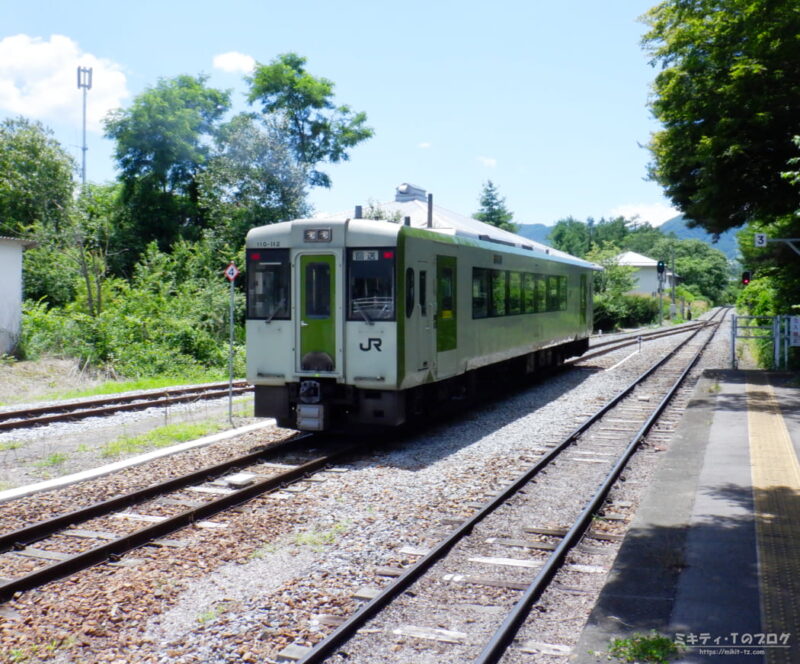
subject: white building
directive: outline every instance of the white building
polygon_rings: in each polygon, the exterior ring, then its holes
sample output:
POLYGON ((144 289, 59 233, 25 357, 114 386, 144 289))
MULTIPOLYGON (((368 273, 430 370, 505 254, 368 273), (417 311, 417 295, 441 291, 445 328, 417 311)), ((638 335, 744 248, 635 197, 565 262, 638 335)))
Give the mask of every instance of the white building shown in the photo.
MULTIPOLYGON (((628 293, 656 296, 658 292, 658 276, 657 267, 658 261, 631 251, 627 251, 617 257, 618 265, 635 267, 637 269, 633 274, 635 285, 628 293)), ((681 279, 665 268, 663 287, 665 292, 672 287, 673 281, 681 279)))
POLYGON ((20 334, 22 314, 22 257, 24 249, 33 246, 33 242, 8 237, 0 236, 0 354, 9 353, 14 349, 20 334))

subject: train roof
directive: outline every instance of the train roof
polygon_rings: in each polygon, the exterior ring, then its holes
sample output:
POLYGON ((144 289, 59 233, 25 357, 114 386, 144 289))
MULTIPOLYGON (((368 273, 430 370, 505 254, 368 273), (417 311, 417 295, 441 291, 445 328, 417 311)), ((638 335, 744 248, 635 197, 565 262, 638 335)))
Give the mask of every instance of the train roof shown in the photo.
MULTIPOLYGON (((602 270, 599 266, 543 244, 447 209, 435 204, 431 205, 430 225, 429 221, 429 206, 425 190, 405 183, 398 187, 395 200, 370 205, 366 212, 376 211, 380 213, 381 220, 402 224, 408 217, 411 227, 441 233, 448 235, 499 244, 524 250, 540 252, 558 260, 575 264, 580 264, 591 269, 602 270)), ((353 216, 352 213, 320 214, 314 219, 323 220, 343 220, 353 216)))

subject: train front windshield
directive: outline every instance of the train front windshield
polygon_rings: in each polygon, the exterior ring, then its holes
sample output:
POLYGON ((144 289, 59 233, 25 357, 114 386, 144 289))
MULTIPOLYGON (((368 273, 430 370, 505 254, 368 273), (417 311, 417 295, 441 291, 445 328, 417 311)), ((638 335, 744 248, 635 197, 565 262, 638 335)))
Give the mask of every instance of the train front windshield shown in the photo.
POLYGON ((248 250, 248 257, 247 274, 248 285, 247 294, 247 317, 251 319, 280 320, 290 319, 290 274, 289 249, 279 249, 277 250, 248 250))
POLYGON ((375 249, 350 249, 348 256, 349 292, 348 319, 370 322, 375 320, 386 321, 395 319, 395 252, 393 248, 377 248, 375 249))

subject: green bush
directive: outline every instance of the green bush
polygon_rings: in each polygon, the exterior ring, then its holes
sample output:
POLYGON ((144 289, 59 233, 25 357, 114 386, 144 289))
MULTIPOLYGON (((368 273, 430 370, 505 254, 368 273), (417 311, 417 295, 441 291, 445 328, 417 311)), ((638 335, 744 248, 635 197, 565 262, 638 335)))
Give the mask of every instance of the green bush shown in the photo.
MULTIPOLYGON (((24 356, 32 359, 44 355, 74 357, 110 372, 131 378, 156 375, 185 376, 207 374, 209 369, 219 370, 221 376, 227 372, 229 331, 228 315, 230 299, 229 283, 222 277, 220 265, 207 259, 207 246, 179 245, 168 255, 150 246, 130 282, 120 279, 109 279, 104 282, 102 294, 103 310, 95 317, 88 315, 85 294, 79 291, 76 299, 63 307, 51 306, 43 301, 25 303, 21 346, 24 356)), ((243 339, 244 295, 235 292, 236 347, 235 369, 242 375, 244 370, 243 339)))
POLYGON ((603 294, 594 297, 594 330, 609 332, 624 327, 634 327, 648 325, 658 319, 658 299, 649 296, 634 295, 610 296, 603 294))

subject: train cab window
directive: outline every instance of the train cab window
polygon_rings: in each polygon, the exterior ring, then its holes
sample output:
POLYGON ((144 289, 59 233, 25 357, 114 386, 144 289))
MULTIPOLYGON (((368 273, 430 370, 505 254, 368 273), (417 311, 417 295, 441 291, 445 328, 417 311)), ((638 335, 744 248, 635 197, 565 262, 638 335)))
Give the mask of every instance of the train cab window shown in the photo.
POLYGON ((395 248, 377 248, 375 249, 350 249, 348 253, 348 320, 371 322, 377 320, 386 321, 395 319, 395 248))
POLYGON ((526 313, 535 313, 535 276, 531 273, 524 273, 522 276, 523 281, 522 286, 523 312, 526 313))
POLYGON ((311 262, 306 265, 305 284, 305 313, 308 318, 322 319, 330 317, 331 291, 330 264, 311 262))
POLYGON ((290 319, 290 275, 289 252, 288 248, 277 250, 247 250, 247 315, 248 319, 285 320, 290 319))
POLYGON ((406 269, 405 297, 406 317, 411 317, 414 307, 415 299, 414 284, 415 286, 414 270, 410 267, 406 269))
POLYGON ((509 294, 508 299, 508 314, 513 315, 522 313, 522 276, 520 272, 508 272, 508 290, 509 294))
POLYGON ((421 312, 421 316, 427 316, 427 273, 425 270, 421 270, 419 276, 419 301, 421 312))
POLYGON ((491 270, 491 316, 503 316, 507 314, 508 310, 508 286, 507 272, 499 270, 491 270))
POLYGON ((472 273, 472 315, 473 319, 485 318, 489 316, 489 282, 490 270, 482 268, 473 268, 472 273))

